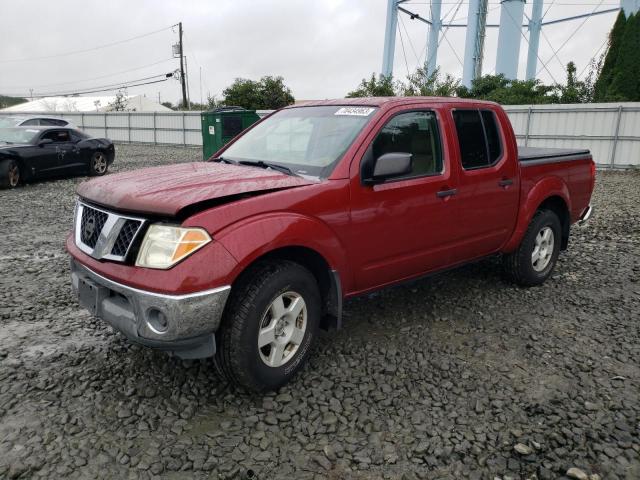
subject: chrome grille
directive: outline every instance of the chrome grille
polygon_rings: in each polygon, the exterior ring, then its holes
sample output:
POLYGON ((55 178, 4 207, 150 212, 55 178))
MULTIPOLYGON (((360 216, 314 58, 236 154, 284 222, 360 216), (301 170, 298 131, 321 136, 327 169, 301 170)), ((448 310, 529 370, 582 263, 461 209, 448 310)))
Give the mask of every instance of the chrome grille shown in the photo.
POLYGON ((111 251, 112 255, 120 256, 124 257, 133 241, 140 227, 140 222, 136 220, 126 220, 118 235, 115 243, 111 251))
POLYGON ((84 208, 82 213, 80 229, 82 242, 88 246, 94 248, 101 232, 109 215, 102 211, 90 208, 84 208))
POLYGON ((79 249, 96 259, 103 259, 124 262, 135 240, 142 230, 145 223, 145 219, 127 216, 78 202, 75 217, 75 242, 79 249))

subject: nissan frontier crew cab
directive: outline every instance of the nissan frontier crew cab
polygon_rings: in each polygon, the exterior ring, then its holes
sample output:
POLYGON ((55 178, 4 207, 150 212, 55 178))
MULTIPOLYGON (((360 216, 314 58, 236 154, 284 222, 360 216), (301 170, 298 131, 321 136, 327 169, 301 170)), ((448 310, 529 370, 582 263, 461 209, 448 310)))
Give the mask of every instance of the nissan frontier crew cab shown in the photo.
POLYGON ((319 328, 340 327, 343 299, 497 254, 502 256, 506 273, 517 285, 534 286, 543 283, 552 272, 560 251, 567 248, 571 224, 586 222, 591 213, 590 200, 596 172, 589 150, 520 148, 504 109, 494 103, 450 98, 398 97, 322 101, 282 109, 259 121, 216 153, 209 161, 149 168, 96 178, 79 186, 73 231, 65 243, 71 256, 72 284, 81 304, 134 342, 173 353, 182 358, 213 357, 228 380, 257 391, 277 388, 291 379, 311 353, 319 328))

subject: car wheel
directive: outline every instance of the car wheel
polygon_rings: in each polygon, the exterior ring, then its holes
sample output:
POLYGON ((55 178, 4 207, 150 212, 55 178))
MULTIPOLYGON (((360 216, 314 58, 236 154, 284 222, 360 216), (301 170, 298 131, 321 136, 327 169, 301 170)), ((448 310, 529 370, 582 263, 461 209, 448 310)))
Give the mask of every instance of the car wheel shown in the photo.
POLYGON ((20 184, 21 178, 21 174, 19 166, 16 161, 12 160, 6 160, 0 163, 0 187, 5 188, 16 188, 20 184))
POLYGON ((534 286, 543 283, 551 274, 556 264, 559 255, 561 242, 561 226, 559 218, 552 210, 539 210, 533 217, 520 245, 515 252, 505 255, 503 260, 506 274, 513 281, 522 286, 534 286))
POLYGON ((107 172, 108 168, 108 163, 106 153, 98 151, 93 154, 91 158, 90 165, 90 174, 93 176, 102 176, 107 172))
POLYGON ((232 291, 218 336, 216 361, 227 378, 233 383, 254 391, 274 390, 288 382, 303 365, 307 359, 317 335, 321 312, 321 302, 319 290, 315 277, 304 267, 291 261, 282 260, 262 263, 245 274, 232 291))

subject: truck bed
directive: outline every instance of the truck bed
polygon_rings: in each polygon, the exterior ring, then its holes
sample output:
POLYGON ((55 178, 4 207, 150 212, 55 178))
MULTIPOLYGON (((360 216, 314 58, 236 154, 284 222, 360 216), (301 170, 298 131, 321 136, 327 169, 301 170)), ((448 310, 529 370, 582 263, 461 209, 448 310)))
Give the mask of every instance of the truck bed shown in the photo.
POLYGON ((518 146, 518 157, 520 162, 524 164, 524 166, 535 165, 565 161, 591 159, 591 154, 588 149, 574 149, 554 148, 526 147, 518 146))

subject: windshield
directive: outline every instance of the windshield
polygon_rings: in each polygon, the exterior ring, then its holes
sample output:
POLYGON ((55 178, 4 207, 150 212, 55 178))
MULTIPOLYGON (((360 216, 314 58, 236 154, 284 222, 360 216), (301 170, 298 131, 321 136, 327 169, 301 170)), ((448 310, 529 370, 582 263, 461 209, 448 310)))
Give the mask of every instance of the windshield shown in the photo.
POLYGON ((14 127, 14 126, 18 125, 23 118, 19 117, 4 116, 0 116, 0 128, 14 127))
POLYGON ((326 177, 330 174, 337 162, 372 116, 376 108, 368 107, 317 106, 285 109, 276 113, 247 132, 226 150, 222 154, 223 158, 238 161, 274 163, 287 167, 297 174, 326 177))
POLYGON ((17 128, 0 128, 0 142, 14 143, 18 143, 23 144, 32 143, 37 136, 41 131, 37 129, 15 127, 17 128))

